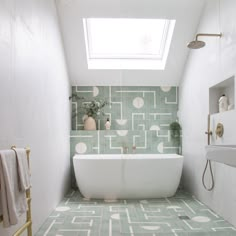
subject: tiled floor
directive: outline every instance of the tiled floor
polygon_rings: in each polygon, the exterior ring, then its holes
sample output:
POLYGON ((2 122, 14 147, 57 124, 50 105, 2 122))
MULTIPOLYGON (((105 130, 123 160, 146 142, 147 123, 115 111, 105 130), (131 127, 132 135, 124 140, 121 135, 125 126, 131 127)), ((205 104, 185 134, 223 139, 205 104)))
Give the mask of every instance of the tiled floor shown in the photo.
POLYGON ((236 229, 230 224, 192 196, 184 192, 178 192, 175 197, 159 199, 125 200, 110 201, 98 200, 89 200, 82 197, 79 192, 71 191, 52 213, 37 233, 36 236, 126 236, 184 236, 188 235, 193 236, 236 236, 236 229))

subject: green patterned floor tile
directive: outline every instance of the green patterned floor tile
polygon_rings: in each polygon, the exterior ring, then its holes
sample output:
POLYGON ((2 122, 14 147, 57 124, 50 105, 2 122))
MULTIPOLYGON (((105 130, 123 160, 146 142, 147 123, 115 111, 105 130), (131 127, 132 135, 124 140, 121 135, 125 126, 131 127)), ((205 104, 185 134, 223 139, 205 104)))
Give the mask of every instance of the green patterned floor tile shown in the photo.
POLYGON ((51 214, 36 234, 36 236, 157 236, 161 235, 166 236, 236 236, 236 229, 230 224, 188 193, 184 192, 178 192, 173 198, 151 199, 129 200, 92 200, 83 198, 78 191, 71 191, 51 214))

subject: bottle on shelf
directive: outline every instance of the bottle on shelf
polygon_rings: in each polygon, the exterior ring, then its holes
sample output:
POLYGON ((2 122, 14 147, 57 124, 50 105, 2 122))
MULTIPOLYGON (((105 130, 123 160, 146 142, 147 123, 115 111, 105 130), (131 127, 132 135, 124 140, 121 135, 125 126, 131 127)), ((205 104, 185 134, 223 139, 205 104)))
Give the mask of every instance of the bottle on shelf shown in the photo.
POLYGON ((105 128, 106 130, 110 130, 111 124, 109 120, 109 118, 107 118, 107 120, 105 124, 105 128))
POLYGON ((220 98, 219 101, 219 111, 220 113, 228 110, 228 104, 229 106, 228 102, 228 99, 225 95, 224 93, 220 98))

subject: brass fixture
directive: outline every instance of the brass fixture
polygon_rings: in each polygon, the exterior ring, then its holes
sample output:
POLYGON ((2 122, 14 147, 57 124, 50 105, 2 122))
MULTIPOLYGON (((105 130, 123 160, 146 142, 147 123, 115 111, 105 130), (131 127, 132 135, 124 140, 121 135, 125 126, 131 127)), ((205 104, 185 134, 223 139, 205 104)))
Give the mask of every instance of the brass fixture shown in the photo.
POLYGON ((224 127, 222 123, 218 123, 215 131, 216 135, 216 137, 222 137, 224 133, 224 127))
POLYGON ((210 114, 208 114, 208 127, 206 132, 204 133, 207 134, 208 138, 208 142, 207 142, 209 146, 210 144, 210 139, 212 134, 213 134, 211 130, 210 129, 210 114))
POLYGON ((125 146, 123 148, 123 154, 128 154, 128 148, 129 147, 125 146))
MULTIPOLYGON (((213 190, 215 184, 214 182, 214 178, 212 169, 211 162, 210 160, 207 160, 203 173, 202 178, 202 183, 204 187, 207 191, 209 191, 213 190), (210 188, 208 188, 205 184, 205 176, 208 165, 209 164, 211 178, 212 184, 210 188)), ((208 114, 208 124, 207 131, 204 133, 208 135, 208 145, 210 145, 210 139, 212 134, 213 134, 211 130, 210 129, 210 114, 208 114)))
POLYGON ((188 44, 187 46, 191 49, 198 49, 204 47, 206 43, 203 41, 198 40, 198 37, 201 36, 205 36, 218 37, 222 37, 222 33, 216 34, 198 33, 200 34, 197 34, 195 40, 189 43, 188 44))

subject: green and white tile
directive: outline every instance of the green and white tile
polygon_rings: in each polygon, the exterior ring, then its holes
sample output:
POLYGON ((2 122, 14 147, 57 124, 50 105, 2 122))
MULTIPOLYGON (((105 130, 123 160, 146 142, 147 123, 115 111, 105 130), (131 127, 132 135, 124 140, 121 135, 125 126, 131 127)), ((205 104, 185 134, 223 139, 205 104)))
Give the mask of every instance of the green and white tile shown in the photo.
POLYGON ((129 129, 136 130, 148 130, 151 128, 150 124, 155 124, 160 126, 163 124, 169 124, 177 119, 178 101, 178 87, 168 87, 168 89, 156 86, 149 87, 123 86, 110 86, 86 87, 72 86, 72 92, 77 94, 79 97, 83 97, 85 100, 72 100, 72 130, 83 130, 83 123, 82 118, 84 114, 81 113, 79 108, 81 107, 83 102, 89 102, 94 99, 105 99, 111 103, 103 109, 106 114, 106 117, 103 117, 98 120, 98 130, 105 130, 104 124, 107 117, 110 118, 112 124, 111 128, 114 130, 125 130, 129 129))
POLYGON ((157 236, 161 235, 168 236, 210 236, 232 236, 236 235, 236 229, 221 217, 208 208, 194 197, 185 192, 178 192, 173 198, 153 199, 129 200, 92 200, 83 198, 78 191, 71 191, 51 214, 36 234, 36 236, 126 236, 157 236))
POLYGON ((180 147, 171 141, 169 125, 177 119, 178 101, 178 87, 154 87, 116 86, 101 86, 95 87, 89 86, 83 87, 73 86, 71 91, 86 99, 77 101, 72 100, 72 121, 71 144, 71 158, 76 151, 79 154, 121 154, 124 147, 128 147, 129 153, 132 153, 132 146, 136 147, 136 153, 179 153, 180 147), (84 131, 82 118, 84 114, 80 113, 79 109, 84 101, 89 102, 95 98, 105 99, 111 103, 105 107, 106 116, 98 121, 98 131, 84 131), (111 130, 108 131, 104 130, 104 124, 107 116, 111 119, 111 130))
POLYGON ((71 131, 71 158, 75 153, 82 154, 122 154, 124 147, 128 147, 128 153, 133 153, 132 147, 136 147, 135 152, 137 154, 143 154, 141 153, 149 154, 160 153, 158 154, 169 153, 179 153, 179 146, 172 142, 170 135, 170 130, 161 130, 116 130, 118 131, 113 130, 105 131, 107 130, 95 131, 71 131))

